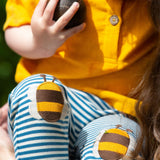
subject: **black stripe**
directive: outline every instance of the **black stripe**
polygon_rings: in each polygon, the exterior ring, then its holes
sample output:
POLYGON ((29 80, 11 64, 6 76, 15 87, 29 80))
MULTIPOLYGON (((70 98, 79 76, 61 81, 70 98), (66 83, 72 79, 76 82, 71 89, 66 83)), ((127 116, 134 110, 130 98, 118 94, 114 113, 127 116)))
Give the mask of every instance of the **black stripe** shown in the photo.
POLYGON ((113 160, 117 160, 123 158, 124 155, 114 152, 110 151, 100 151, 99 149, 99 154, 102 159, 107 160, 112 159, 113 160))
POLYGON ((60 112, 56 112, 42 111, 37 112, 39 113, 42 118, 48 122, 55 122, 59 120, 61 115, 61 113, 60 112))
POLYGON ((64 100, 61 92, 60 91, 50 90, 37 90, 36 96, 37 100, 37 102, 56 102, 62 104, 64 104, 64 100))
POLYGON ((118 134, 112 133, 105 133, 102 137, 100 141, 101 142, 111 142, 123 145, 124 146, 128 147, 130 140, 130 139, 124 136, 118 134))

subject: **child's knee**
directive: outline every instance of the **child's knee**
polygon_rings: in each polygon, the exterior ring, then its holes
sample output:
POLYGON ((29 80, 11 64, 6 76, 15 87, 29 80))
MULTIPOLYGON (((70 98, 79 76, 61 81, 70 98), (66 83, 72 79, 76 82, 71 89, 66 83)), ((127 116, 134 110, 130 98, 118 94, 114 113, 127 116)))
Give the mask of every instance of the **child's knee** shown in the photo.
POLYGON ((137 123, 127 118, 123 117, 119 115, 108 115, 110 116, 105 116, 97 119, 88 124, 87 126, 83 128, 80 134, 77 142, 76 145, 79 149, 80 155, 82 160, 105 159, 103 160, 114 159, 120 159, 125 157, 131 154, 132 151, 134 151, 136 144, 137 139, 140 131, 137 123))
POLYGON ((23 90, 26 91, 22 93, 26 94, 26 95, 29 102, 29 111, 32 117, 36 119, 42 119, 48 122, 55 122, 59 120, 60 119, 64 119, 67 114, 69 113, 69 109, 67 105, 65 103, 65 98, 62 87, 59 85, 64 86, 57 80, 55 84, 55 80, 56 78, 50 75, 46 74, 38 74, 29 77, 21 82, 18 87, 19 88, 21 88, 20 93, 22 89, 23 90))
POLYGON ((51 81, 47 81, 45 77, 45 75, 43 75, 44 79, 44 82, 39 85, 38 86, 36 89, 36 95, 35 95, 37 110, 40 116, 45 120, 49 122, 55 122, 59 120, 61 116, 64 105, 64 96, 63 96, 61 88, 55 82, 54 84, 54 79, 51 81))
POLYGON ((129 147, 130 141, 131 143, 131 138, 126 130, 120 129, 115 126, 117 128, 113 128, 106 130, 104 130, 101 134, 96 137, 96 141, 94 145, 93 153, 95 157, 100 157, 105 160, 112 159, 120 159, 124 157, 127 153, 127 151, 129 147))
POLYGON ((25 109, 27 109, 28 113, 32 118, 37 119, 42 119, 48 122, 55 122, 59 120, 60 119, 64 120, 67 115, 68 117, 68 115, 70 111, 68 105, 64 102, 66 102, 64 94, 63 86, 57 79, 55 84, 54 82, 56 78, 52 76, 47 74, 36 74, 25 79, 16 86, 9 96, 8 100, 10 108, 9 111, 9 118, 13 120, 16 118, 17 114, 21 114, 24 110, 25 109))

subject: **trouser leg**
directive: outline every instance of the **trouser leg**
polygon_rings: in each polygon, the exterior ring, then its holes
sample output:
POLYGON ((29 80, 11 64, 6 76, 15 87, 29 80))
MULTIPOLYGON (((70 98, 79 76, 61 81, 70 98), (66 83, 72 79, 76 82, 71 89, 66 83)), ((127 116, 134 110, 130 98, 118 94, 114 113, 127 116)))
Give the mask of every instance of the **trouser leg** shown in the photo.
POLYGON ((55 159, 60 160, 68 160, 68 146, 69 142, 68 137, 69 115, 69 111, 68 106, 63 103, 62 100, 63 99, 62 95, 56 93, 61 91, 62 87, 58 80, 53 81, 53 77, 49 75, 46 75, 45 78, 40 75, 34 75, 24 80, 19 84, 17 86, 12 92, 9 97, 9 122, 10 130, 14 146, 15 154, 17 160, 22 160, 43 159, 47 160, 51 159, 51 160, 55 159), (54 83, 57 85, 51 85, 50 83, 46 84, 48 82, 54 83), (53 102, 53 99, 57 99, 58 102, 53 102), (57 92, 57 88, 53 88, 59 86, 57 92), (48 97, 51 97, 46 100, 45 99, 48 97), (46 97, 44 96, 48 94, 48 96, 46 97), (46 81, 46 83, 43 82, 46 81))

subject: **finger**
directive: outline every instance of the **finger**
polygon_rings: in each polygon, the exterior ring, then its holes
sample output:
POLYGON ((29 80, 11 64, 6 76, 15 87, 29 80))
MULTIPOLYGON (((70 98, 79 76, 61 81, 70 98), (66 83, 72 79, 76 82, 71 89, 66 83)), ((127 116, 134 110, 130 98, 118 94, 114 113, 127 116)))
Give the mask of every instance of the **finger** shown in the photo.
POLYGON ((0 125, 1 125, 5 122, 7 122, 8 110, 8 103, 5 104, 5 105, 0 108, 0 125))
POLYGON ((64 28, 72 18, 75 14, 79 8, 79 3, 78 2, 74 2, 71 6, 64 14, 65 15, 63 15, 58 19, 54 25, 54 27, 58 30, 56 31, 61 31, 63 28, 64 30, 64 28))
POLYGON ((6 120, 5 124, 4 122, 1 127, 8 133, 8 124, 6 120))
POLYGON ((8 110, 9 105, 10 104, 6 103, 2 106, 3 109, 8 110))
POLYGON ((50 21, 51 20, 52 21, 55 9, 57 5, 58 1, 59 0, 50 0, 46 7, 44 11, 43 16, 46 21, 50 21))
POLYGON ((48 2, 48 0, 40 0, 36 7, 34 11, 34 16, 41 17, 43 14, 48 2))
POLYGON ((3 108, 2 106, 2 119, 6 120, 8 115, 8 106, 6 104, 3 108))
POLYGON ((6 148, 7 148, 11 150, 13 150, 13 146, 10 138, 8 134, 4 129, 0 127, 0 145, 2 145, 6 148))
POLYGON ((65 31, 64 30, 65 34, 65 37, 66 39, 74 35, 75 34, 76 34, 84 30, 86 26, 86 25, 87 24, 83 23, 77 26, 72 28, 65 31))

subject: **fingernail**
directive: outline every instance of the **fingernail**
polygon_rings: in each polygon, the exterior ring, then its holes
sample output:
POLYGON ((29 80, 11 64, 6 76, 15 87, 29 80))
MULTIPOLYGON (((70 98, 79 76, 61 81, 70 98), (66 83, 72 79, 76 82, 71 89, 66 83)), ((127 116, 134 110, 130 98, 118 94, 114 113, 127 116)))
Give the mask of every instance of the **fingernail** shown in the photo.
POLYGON ((80 6, 78 2, 73 2, 73 5, 78 8, 80 7, 78 6, 80 6))
POLYGON ((83 23, 83 28, 87 27, 86 26, 86 23, 83 23))
POLYGON ((85 29, 86 25, 86 23, 82 23, 81 26, 83 31, 85 29))

